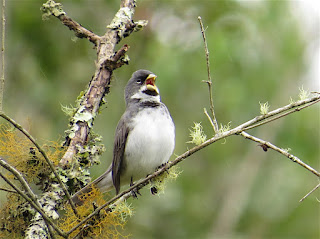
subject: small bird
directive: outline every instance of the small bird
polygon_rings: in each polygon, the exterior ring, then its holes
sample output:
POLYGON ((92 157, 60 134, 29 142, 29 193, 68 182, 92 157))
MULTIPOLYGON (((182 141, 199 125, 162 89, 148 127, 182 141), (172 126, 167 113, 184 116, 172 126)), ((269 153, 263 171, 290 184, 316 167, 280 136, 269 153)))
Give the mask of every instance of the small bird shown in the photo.
POLYGON ((125 95, 126 109, 116 127, 113 152, 113 161, 109 168, 99 177, 76 193, 72 198, 75 204, 81 205, 82 203, 79 196, 92 190, 92 186, 99 188, 101 192, 105 192, 109 191, 114 187, 118 195, 121 185, 128 184, 133 185, 134 182, 152 173, 160 166, 168 161, 173 152, 175 144, 175 126, 171 116, 166 106, 161 101, 158 87, 155 85, 156 75, 147 70, 139 70, 133 73, 125 88, 125 95))

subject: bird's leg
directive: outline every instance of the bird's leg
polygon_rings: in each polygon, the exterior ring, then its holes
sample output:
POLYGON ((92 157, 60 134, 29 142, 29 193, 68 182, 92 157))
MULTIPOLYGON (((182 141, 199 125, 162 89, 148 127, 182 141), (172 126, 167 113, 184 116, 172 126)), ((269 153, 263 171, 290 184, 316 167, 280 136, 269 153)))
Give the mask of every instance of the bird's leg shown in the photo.
MULTIPOLYGON (((134 198, 138 198, 137 194, 138 195, 140 195, 141 197, 141 195, 138 188, 134 188, 131 192, 131 193, 133 197, 134 198)), ((130 187, 134 185, 132 176, 131 178, 130 187)))

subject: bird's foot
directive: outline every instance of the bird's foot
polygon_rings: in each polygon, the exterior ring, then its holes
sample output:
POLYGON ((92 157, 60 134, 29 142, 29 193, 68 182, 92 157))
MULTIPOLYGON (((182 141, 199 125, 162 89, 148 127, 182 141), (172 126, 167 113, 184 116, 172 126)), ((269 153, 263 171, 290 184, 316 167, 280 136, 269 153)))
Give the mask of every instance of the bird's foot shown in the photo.
MULTIPOLYGON (((140 193, 138 188, 133 188, 135 189, 131 190, 132 197, 134 198, 138 198, 138 195, 142 196, 141 195, 141 193, 140 193)), ((130 187, 134 185, 133 180, 131 177, 130 187)))
POLYGON ((167 163, 164 163, 160 165, 156 168, 157 170, 164 167, 167 163))
POLYGON ((158 192, 158 191, 157 187, 154 186, 150 188, 151 193, 152 195, 156 195, 158 192))
POLYGON ((138 195, 142 196, 141 195, 141 194, 137 188, 136 188, 132 190, 131 193, 133 198, 138 198, 138 195))
MULTIPOLYGON (((163 168, 164 167, 169 163, 167 162, 162 164, 156 168, 156 171, 163 168)), ((168 169, 165 169, 164 172, 168 173, 168 169)))

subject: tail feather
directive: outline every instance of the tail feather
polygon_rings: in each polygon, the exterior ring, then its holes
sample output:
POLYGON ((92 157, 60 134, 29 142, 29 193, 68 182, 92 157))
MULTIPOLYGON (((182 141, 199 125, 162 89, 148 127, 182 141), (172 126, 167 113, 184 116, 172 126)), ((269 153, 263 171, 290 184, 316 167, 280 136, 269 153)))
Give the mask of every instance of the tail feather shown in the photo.
POLYGON ((109 191, 113 188, 113 183, 112 178, 111 167, 109 167, 109 169, 104 173, 96 179, 74 194, 71 198, 71 199, 76 206, 79 206, 83 204, 83 200, 81 200, 82 195, 86 194, 91 192, 93 188, 97 188, 103 193, 109 191))

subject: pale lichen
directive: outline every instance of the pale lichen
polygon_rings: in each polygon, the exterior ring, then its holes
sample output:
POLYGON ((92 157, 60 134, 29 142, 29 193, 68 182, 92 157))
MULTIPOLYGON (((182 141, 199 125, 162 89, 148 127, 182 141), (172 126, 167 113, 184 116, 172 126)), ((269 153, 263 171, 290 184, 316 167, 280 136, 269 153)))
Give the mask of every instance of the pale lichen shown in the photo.
POLYGON ((53 16, 57 17, 67 14, 63 11, 62 7, 62 4, 60 3, 56 3, 56 2, 52 0, 49 0, 45 3, 44 3, 40 9, 43 13, 42 18, 43 20, 47 20, 49 17, 53 15, 53 16))
POLYGON ((304 90, 303 86, 299 88, 299 99, 301 100, 305 100, 309 98, 310 94, 310 93, 311 92, 304 90))
POLYGON ((146 20, 141 20, 134 22, 135 24, 134 31, 136 32, 142 30, 148 23, 148 21, 146 20))
POLYGON ((125 7, 121 7, 111 22, 107 27, 107 28, 115 30, 117 30, 117 35, 120 40, 130 35, 130 33, 139 31, 140 30, 148 24, 148 20, 141 20, 134 22, 131 20, 134 13, 134 12, 133 8, 125 7), (130 23, 131 27, 128 27, 128 23, 130 23))
POLYGON ((61 109, 65 114, 66 115, 70 117, 72 117, 75 113, 77 109, 75 108, 70 104, 70 106, 66 105, 62 105, 61 103, 61 109))
POLYGON ((194 125, 190 131, 190 135, 189 136, 191 137, 191 141, 188 141, 188 143, 193 143, 197 145, 199 145, 203 143, 206 139, 208 137, 204 134, 203 129, 201 123, 198 123, 194 122, 194 125))
POLYGON ((113 207, 112 208, 111 206, 112 212, 116 213, 122 222, 125 223, 128 219, 128 217, 132 217, 134 215, 134 211, 132 205, 128 203, 126 202, 128 201, 124 201, 120 203, 113 207))
POLYGON ((225 125, 221 124, 220 125, 218 134, 221 134, 230 130, 231 128, 231 122, 227 122, 229 123, 225 125))
POLYGON ((176 180, 178 177, 182 172, 179 167, 175 165, 176 166, 173 166, 169 169, 165 171, 165 172, 154 178, 152 180, 150 184, 150 189, 153 194, 157 194, 159 195, 164 192, 166 185, 166 184, 168 181, 169 180, 176 180))
POLYGON ((263 103, 259 102, 260 106, 260 114, 262 115, 266 115, 269 111, 270 106, 268 102, 263 103))

